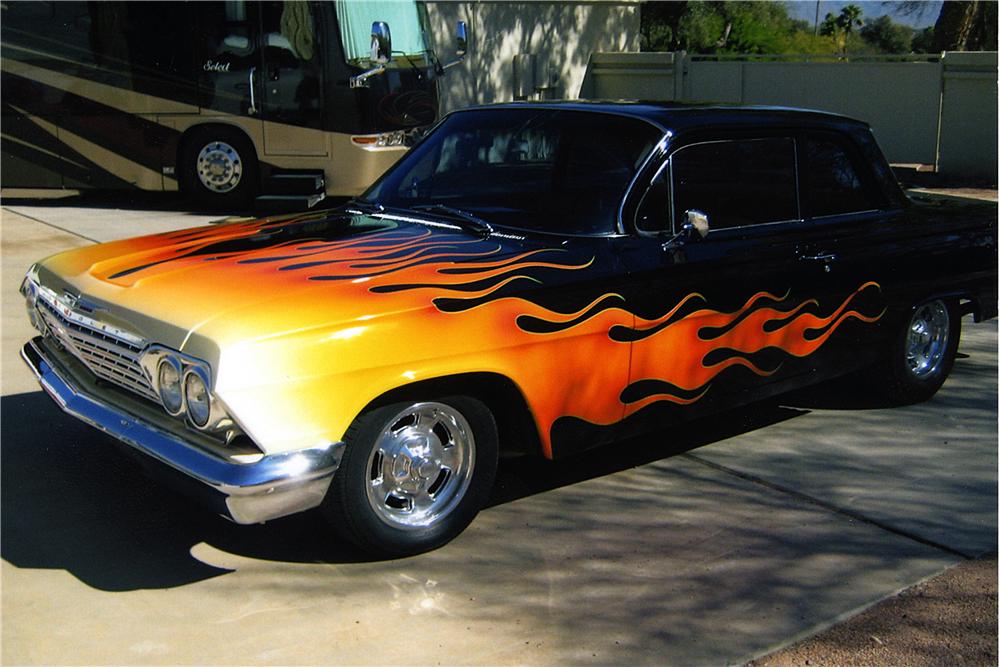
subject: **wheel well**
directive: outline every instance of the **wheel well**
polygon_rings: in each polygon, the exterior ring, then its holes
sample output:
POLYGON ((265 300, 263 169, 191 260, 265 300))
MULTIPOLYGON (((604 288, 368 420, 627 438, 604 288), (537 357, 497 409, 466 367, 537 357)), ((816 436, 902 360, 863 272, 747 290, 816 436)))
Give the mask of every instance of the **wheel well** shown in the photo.
POLYGON ((518 387, 507 377, 493 373, 468 373, 416 382, 389 391, 368 403, 363 412, 388 404, 411 399, 423 399, 453 395, 467 395, 482 401, 492 412, 497 424, 501 454, 540 454, 542 450, 537 428, 523 395, 518 387))
POLYGON ((956 299, 958 311, 961 315, 972 314, 975 322, 979 322, 983 321, 983 313, 982 304, 980 300, 977 296, 969 294, 965 294, 956 299))
POLYGON ((982 305, 978 296, 972 292, 964 291, 956 291, 934 295, 922 300, 917 304, 938 299, 939 299, 950 305, 960 317, 971 314, 976 322, 982 321, 982 305))

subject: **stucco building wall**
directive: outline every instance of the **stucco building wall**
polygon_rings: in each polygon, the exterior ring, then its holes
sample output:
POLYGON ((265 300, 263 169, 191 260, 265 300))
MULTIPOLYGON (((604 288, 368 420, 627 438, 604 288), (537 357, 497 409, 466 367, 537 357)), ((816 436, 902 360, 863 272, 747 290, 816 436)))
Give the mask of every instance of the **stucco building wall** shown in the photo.
POLYGON ((469 33, 469 53, 464 63, 450 69, 439 86, 442 113, 469 105, 520 99, 559 99, 578 96, 591 53, 601 51, 639 51, 639 4, 634 1, 582 2, 513 2, 484 0, 477 2, 426 2, 432 46, 444 63, 454 59, 455 27, 458 20, 466 21, 469 33))

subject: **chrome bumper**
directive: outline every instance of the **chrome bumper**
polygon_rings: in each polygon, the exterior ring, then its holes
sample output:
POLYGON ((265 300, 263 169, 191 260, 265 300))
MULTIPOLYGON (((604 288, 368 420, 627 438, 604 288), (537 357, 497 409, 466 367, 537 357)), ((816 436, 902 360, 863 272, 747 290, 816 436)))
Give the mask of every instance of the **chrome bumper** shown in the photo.
POLYGON ((66 412, 120 440, 134 449, 202 484, 223 497, 229 518, 240 524, 257 523, 313 508, 320 504, 340 463, 344 447, 342 441, 282 454, 268 455, 254 463, 242 464, 226 461, 188 443, 180 437, 124 411, 94 395, 85 393, 44 349, 39 337, 22 347, 21 356, 34 373, 43 389, 66 412))

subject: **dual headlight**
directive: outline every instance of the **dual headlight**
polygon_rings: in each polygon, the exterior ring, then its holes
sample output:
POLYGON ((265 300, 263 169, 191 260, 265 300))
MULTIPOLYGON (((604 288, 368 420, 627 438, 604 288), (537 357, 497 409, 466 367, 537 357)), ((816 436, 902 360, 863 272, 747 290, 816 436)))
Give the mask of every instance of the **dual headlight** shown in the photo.
POLYGON ((206 364, 166 348, 156 347, 148 351, 143 360, 143 365, 154 380, 154 387, 166 412, 175 417, 185 416, 192 425, 200 430, 218 430, 232 425, 232 421, 215 399, 210 390, 210 377, 206 364))

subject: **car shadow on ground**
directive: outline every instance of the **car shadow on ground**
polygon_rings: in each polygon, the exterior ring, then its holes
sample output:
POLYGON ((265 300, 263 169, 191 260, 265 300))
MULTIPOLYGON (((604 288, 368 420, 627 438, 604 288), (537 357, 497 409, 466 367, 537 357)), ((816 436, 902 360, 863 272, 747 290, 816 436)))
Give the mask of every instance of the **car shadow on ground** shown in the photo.
MULTIPOLYGON (((229 572, 202 562, 191 555, 192 546, 202 543, 241 557, 293 563, 361 563, 371 559, 329 532, 318 510, 254 526, 236 526, 150 477, 129 457, 123 456, 115 440, 63 414, 43 391, 3 396, 0 430, 0 557, 19 568, 64 569, 94 589, 109 591, 169 588, 208 579, 229 572)), ((489 508, 659 460, 808 413, 803 410, 786 408, 771 400, 709 419, 682 424, 671 431, 670 446, 664 447, 659 439, 633 439, 555 463, 531 456, 502 461, 489 508)))
MULTIPOLYGON (((205 544, 238 557, 288 563, 363 563, 371 559, 333 535, 317 510, 254 526, 236 526, 146 475, 138 465, 118 449, 124 445, 64 414, 42 391, 2 396, 0 437, 0 557, 19 568, 64 569, 89 586, 106 591, 171 588, 219 576, 230 571, 203 562, 193 555, 192 548, 205 544)), ((502 460, 493 494, 485 511, 546 492, 659 461, 809 414, 813 410, 870 410, 890 405, 852 377, 846 377, 703 419, 676 425, 647 437, 635 438, 552 463, 534 456, 502 460)), ((979 374, 992 371, 963 364, 968 355, 961 353, 955 381, 983 385, 979 374)), ((934 399, 953 411, 969 401, 968 388, 934 399)), ((995 398, 985 397, 970 408, 995 410, 995 398)), ((970 348, 974 355, 994 353, 986 347, 970 348)))

